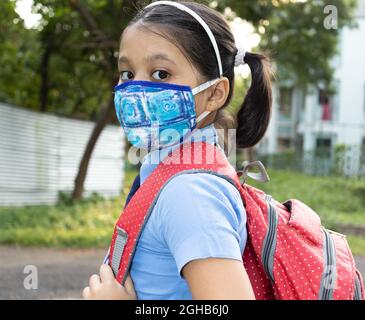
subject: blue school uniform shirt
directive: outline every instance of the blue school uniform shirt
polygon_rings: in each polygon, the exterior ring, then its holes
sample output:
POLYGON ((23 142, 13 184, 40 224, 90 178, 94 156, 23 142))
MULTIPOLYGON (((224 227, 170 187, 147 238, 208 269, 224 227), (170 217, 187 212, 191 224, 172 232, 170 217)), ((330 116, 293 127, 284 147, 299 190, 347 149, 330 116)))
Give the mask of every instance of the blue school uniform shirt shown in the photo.
MULTIPOLYGON (((162 300, 177 299, 188 300, 192 298, 187 281, 183 278, 182 269, 187 263, 193 260, 211 257, 235 259, 241 261, 247 238, 245 210, 239 192, 234 186, 224 179, 207 173, 195 173, 193 174, 183 174, 173 178, 163 189, 141 234, 131 266, 130 273, 138 299, 143 300, 162 300)), ((160 162, 175 146, 152 151, 144 157, 140 170, 141 185, 160 162)), ((193 132, 192 141, 199 141, 204 140, 209 143, 217 143, 218 139, 215 127, 211 125, 193 132)))

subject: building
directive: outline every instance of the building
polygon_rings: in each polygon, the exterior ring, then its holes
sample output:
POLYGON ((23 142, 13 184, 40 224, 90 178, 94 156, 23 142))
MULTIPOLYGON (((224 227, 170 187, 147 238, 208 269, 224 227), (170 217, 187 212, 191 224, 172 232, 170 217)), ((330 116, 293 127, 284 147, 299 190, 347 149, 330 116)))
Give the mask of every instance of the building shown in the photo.
MULTIPOLYGON (((342 164, 343 173, 350 175, 365 174, 365 0, 359 0, 355 16, 357 24, 356 29, 345 28, 340 31, 339 53, 331 62, 335 68, 334 81, 337 93, 330 95, 320 89, 320 84, 308 88, 306 93, 301 89, 289 85, 275 83, 274 88, 273 111, 271 124, 263 141, 259 146, 258 151, 261 155, 268 154, 274 154, 290 150, 300 153, 307 164, 315 163, 323 165, 325 171, 330 172, 335 163, 337 152, 342 150, 343 155, 342 164)), ((310 167, 306 167, 309 171, 313 171, 310 167)))

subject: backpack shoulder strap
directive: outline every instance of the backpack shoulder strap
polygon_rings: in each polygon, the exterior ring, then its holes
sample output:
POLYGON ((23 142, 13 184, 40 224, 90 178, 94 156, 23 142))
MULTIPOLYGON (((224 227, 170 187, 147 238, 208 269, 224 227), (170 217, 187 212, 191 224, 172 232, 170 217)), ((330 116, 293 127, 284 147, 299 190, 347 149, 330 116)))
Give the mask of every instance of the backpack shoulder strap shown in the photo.
POLYGON ((128 204, 134 195, 136 193, 140 186, 140 175, 138 174, 135 178, 132 185, 130 190, 126 198, 126 201, 124 207, 125 208, 128 204))
POLYGON ((214 145, 204 142, 195 142, 182 145, 167 156, 157 167, 137 190, 124 209, 117 222, 114 231, 110 247, 110 263, 117 280, 124 286, 136 248, 138 240, 160 194, 166 184, 177 175, 189 173, 199 173, 204 172, 221 176, 225 178, 235 185, 240 185, 238 177, 235 170, 229 163, 222 151, 214 145))

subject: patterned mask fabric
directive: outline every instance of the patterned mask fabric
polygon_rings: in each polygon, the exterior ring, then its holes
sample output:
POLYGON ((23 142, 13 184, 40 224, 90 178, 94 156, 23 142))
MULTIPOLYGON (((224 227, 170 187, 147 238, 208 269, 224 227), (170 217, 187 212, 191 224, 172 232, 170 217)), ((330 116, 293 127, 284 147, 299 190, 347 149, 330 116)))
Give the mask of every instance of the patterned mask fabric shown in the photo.
POLYGON ((137 148, 152 149, 168 146, 181 142, 186 135, 196 128, 198 122, 208 115, 208 111, 203 112, 197 120, 196 116, 194 95, 208 88, 218 81, 218 79, 207 82, 193 89, 188 86, 165 83, 145 81, 129 81, 116 86, 115 91, 114 101, 117 117, 126 134, 128 141, 137 148))

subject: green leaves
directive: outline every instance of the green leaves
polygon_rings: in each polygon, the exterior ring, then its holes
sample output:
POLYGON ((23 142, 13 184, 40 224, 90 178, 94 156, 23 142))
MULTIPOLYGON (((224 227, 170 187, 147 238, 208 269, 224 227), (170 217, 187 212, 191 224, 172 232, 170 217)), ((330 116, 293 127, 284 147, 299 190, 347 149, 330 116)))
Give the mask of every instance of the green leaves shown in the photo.
MULTIPOLYGON (((121 32, 142 2, 135 0, 87 0, 34 0, 34 11, 42 15, 41 30, 28 30, 23 27, 22 21, 14 11, 15 1, 1 1, 0 6, 0 64, 0 100, 34 109, 41 109, 42 96, 47 111, 83 119, 94 119, 96 115, 111 93, 111 84, 117 73, 116 56, 121 32), (87 13, 90 19, 85 19, 80 10, 74 9, 82 7, 87 13)), ((256 28, 260 28, 262 40, 257 50, 270 53, 277 67, 278 81, 285 81, 289 79, 296 84, 302 85, 321 82, 330 88, 333 71, 329 61, 337 52, 340 28, 353 25, 352 15, 356 6, 356 0, 334 0, 330 2, 325 0, 307 1, 269 0, 252 1, 230 0, 215 1, 216 9, 223 11, 229 6, 237 15, 253 24, 256 28), (324 13, 324 8, 329 4, 336 6, 338 15, 338 29, 326 29, 323 22, 329 13, 324 13)), ((209 0, 199 1, 209 5, 209 0)))
POLYGON ((333 70, 330 65, 330 59, 336 54, 340 29, 344 27, 353 25, 352 16, 357 0, 341 0, 327 1, 323 0, 309 1, 294 1, 280 0, 252 1, 224 0, 218 2, 221 9, 229 5, 241 18, 250 22, 257 28, 264 31, 258 50, 270 53, 277 66, 278 79, 283 81, 290 80, 299 85, 322 82, 329 88, 331 84, 333 70), (324 13, 324 8, 329 4, 336 7, 338 15, 337 19, 338 29, 325 29, 324 21, 328 14, 324 13))
POLYGON ((22 19, 15 13, 15 1, 1 1, 0 4, 0 101, 16 104, 20 104, 29 108, 36 108, 38 101, 39 80, 36 71, 39 59, 38 53, 40 49, 37 39, 37 32, 33 30, 25 30, 22 19))

